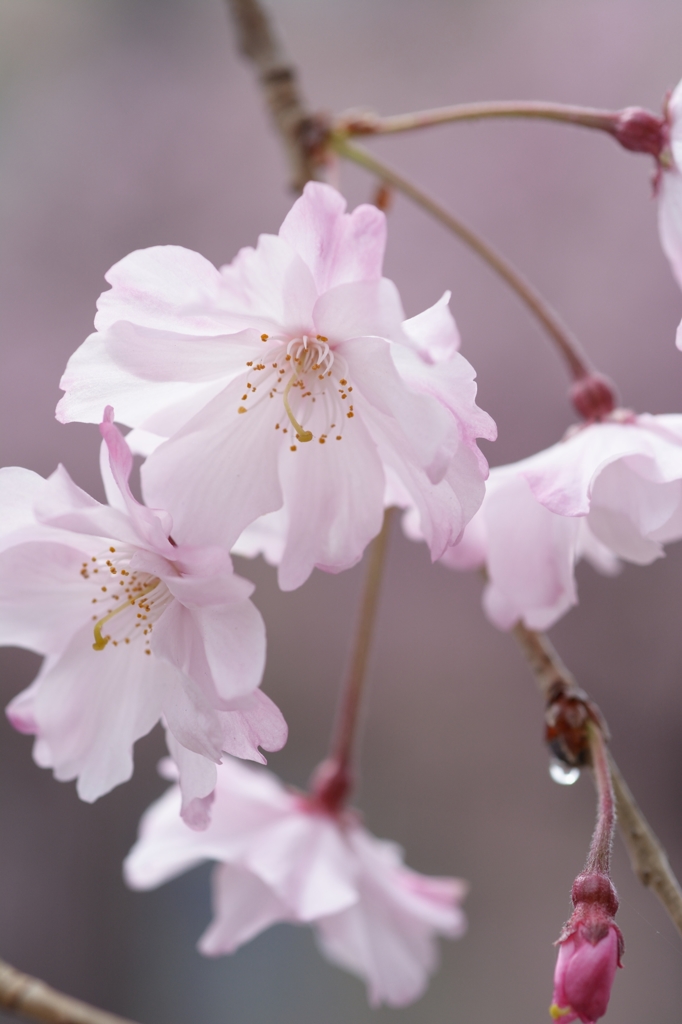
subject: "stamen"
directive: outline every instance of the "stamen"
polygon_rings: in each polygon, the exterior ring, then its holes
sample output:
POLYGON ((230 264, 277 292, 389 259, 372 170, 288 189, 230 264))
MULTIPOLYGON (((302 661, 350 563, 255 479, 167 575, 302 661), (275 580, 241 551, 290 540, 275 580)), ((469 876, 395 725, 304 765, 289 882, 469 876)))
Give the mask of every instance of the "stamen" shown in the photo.
POLYGON ((95 623, 94 630, 95 642, 92 646, 95 651, 105 650, 104 649, 112 637, 102 635, 102 629, 113 617, 121 612, 127 607, 135 605, 137 601, 144 597, 156 588, 159 584, 159 579, 155 578, 153 582, 141 590, 123 604, 115 608, 102 618, 95 623))
POLYGON ((289 403, 288 396, 291 387, 297 382, 297 378, 292 374, 285 388, 283 395, 283 401, 286 412, 296 432, 297 439, 302 442, 308 442, 312 440, 313 436, 312 432, 305 430, 302 426, 296 419, 289 403))

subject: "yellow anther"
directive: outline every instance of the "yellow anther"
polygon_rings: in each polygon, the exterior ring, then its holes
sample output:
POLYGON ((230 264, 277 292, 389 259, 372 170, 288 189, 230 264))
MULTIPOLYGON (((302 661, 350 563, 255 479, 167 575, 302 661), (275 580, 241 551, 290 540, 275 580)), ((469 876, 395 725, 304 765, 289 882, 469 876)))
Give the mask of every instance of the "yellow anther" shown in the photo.
POLYGON ((552 1003, 549 1009, 549 1013, 552 1020, 557 1021, 564 1017, 570 1013, 573 1012, 571 1007, 559 1007, 556 1003, 552 1003))

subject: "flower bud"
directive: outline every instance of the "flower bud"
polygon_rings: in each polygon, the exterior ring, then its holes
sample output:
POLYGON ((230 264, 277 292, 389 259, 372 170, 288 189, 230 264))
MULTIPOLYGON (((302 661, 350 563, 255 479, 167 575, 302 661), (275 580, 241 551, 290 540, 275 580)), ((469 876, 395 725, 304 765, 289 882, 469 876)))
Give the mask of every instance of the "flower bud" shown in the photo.
POLYGON ((614 888, 607 876, 596 871, 579 876, 575 881, 572 894, 575 910, 565 927, 559 940, 559 951, 554 978, 554 991, 550 1014, 553 1020, 568 1024, 577 1020, 584 1024, 593 1024, 606 1013, 616 969, 621 966, 621 958, 624 947, 622 935, 613 918, 618 906, 618 899, 614 888))
POLYGON ((615 408, 617 404, 617 397, 614 385, 607 377, 595 372, 591 372, 573 383, 569 391, 569 397, 576 411, 588 422, 598 421, 609 415, 615 408))
POLYGON ((665 118, 657 116, 643 108, 631 107, 619 112, 616 118, 613 133, 618 142, 626 149, 635 152, 647 153, 659 158, 668 144, 668 126, 665 118))

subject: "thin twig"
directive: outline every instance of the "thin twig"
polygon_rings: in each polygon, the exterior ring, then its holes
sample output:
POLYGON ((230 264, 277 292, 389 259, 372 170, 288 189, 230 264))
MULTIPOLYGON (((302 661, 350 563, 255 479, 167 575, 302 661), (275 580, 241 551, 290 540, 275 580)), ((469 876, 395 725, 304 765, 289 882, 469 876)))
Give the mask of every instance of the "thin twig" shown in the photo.
POLYGON ((301 191, 306 182, 318 177, 321 164, 318 154, 319 148, 326 133, 326 126, 308 110, 301 96, 296 69, 286 56, 267 15, 258 0, 226 0, 237 33, 239 50, 256 65, 266 102, 285 147, 291 167, 292 187, 297 191, 301 191))
POLYGON ((551 306, 509 261, 479 235, 448 211, 429 195, 398 172, 362 148, 350 143, 342 136, 332 136, 329 145, 338 155, 364 167, 386 183, 400 191, 438 220, 481 257, 485 263, 507 283, 541 324, 556 344, 567 365, 572 378, 577 381, 591 374, 590 364, 579 343, 551 306))
POLYGON ((337 811, 347 802, 353 788, 352 760, 366 675, 388 546, 390 532, 394 509, 386 509, 382 529, 370 546, 369 557, 348 670, 342 688, 329 756, 319 767, 314 778, 313 790, 315 798, 329 810, 337 811))
POLYGON ((351 112, 340 115, 333 129, 351 136, 395 133, 447 123, 500 118, 547 120, 566 123, 613 133, 618 114, 610 111, 578 106, 532 101, 488 101, 454 105, 411 113, 382 117, 369 112, 351 112))
MULTIPOLYGON (((682 936, 682 888, 671 868, 663 847, 643 815, 613 758, 609 752, 609 761, 616 800, 617 822, 634 871, 644 885, 653 890, 682 936)), ((551 700, 557 688, 563 686, 566 692, 575 692, 576 686, 574 678, 564 665, 546 636, 527 628, 520 623, 515 626, 513 633, 529 663, 539 688, 545 700, 551 700)))
POLYGON ((380 590, 386 559, 393 509, 385 511, 382 529, 371 545, 350 664, 343 689, 333 746, 333 756, 341 766, 350 765, 354 737, 356 732, 359 712, 379 600, 380 590))
POLYGON ((129 1020, 96 1008, 86 1003, 57 991, 42 981, 19 971, 0 959, 0 1009, 24 1018, 44 1024, 135 1024, 129 1020))

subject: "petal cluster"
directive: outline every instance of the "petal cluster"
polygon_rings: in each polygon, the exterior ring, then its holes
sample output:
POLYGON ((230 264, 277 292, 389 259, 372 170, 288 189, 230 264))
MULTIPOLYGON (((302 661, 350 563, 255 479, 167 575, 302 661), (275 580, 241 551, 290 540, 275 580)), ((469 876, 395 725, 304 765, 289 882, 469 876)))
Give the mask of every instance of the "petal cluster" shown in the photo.
MULTIPOLYGON (((485 568, 487 581, 483 604, 490 619, 501 629, 508 629, 521 619, 531 629, 546 630, 577 602, 575 566, 582 557, 602 572, 614 573, 622 560, 642 565, 661 557, 665 543, 682 538, 682 415, 640 415, 590 424, 572 432, 564 441, 523 461, 491 470, 485 501, 465 531, 462 543, 447 550, 441 561, 452 569, 485 568)), ((418 539, 418 524, 407 514, 406 531, 418 539)))
POLYGON ((132 775, 132 745, 163 717, 171 746, 184 770, 185 815, 194 825, 203 825, 222 751, 263 761, 257 746, 278 750, 286 740, 286 726, 279 711, 258 688, 264 666, 265 636, 262 620, 249 598, 253 585, 233 574, 229 555, 223 549, 183 545, 181 534, 171 538, 172 522, 168 513, 138 504, 128 485, 133 459, 108 407, 103 423, 104 477, 110 504, 102 505, 75 485, 62 466, 47 480, 24 469, 0 470, 2 529, 0 536, 0 643, 26 647, 46 656, 36 681, 8 705, 8 716, 17 729, 35 735, 34 759, 64 781, 77 778, 80 797, 91 802, 132 775))
POLYGON ((106 275, 112 287, 100 299, 95 333, 73 354, 61 383, 66 393, 57 412, 62 420, 93 420, 104 401, 115 403, 121 421, 135 428, 130 441, 149 456, 143 468, 143 489, 148 502, 168 509, 188 542, 233 545, 248 526, 276 512, 282 536, 278 558, 280 587, 291 590, 303 583, 315 566, 335 573, 353 565, 380 529, 387 487, 394 481, 411 496, 434 559, 456 540, 482 500, 487 467, 475 444, 477 436, 494 437, 494 423, 475 406, 474 372, 457 350, 457 334, 445 299, 422 315, 406 321, 395 285, 381 275, 385 238, 385 216, 373 206, 360 206, 348 215, 343 198, 329 186, 311 182, 286 218, 277 236, 261 235, 256 249, 245 248, 220 272, 196 253, 171 246, 132 253, 106 275))
POLYGON ((399 847, 369 835, 352 812, 333 815, 322 810, 314 800, 285 788, 272 774, 228 760, 220 766, 211 823, 204 832, 190 831, 179 818, 180 793, 175 785, 147 811, 142 820, 139 839, 125 862, 125 877, 132 888, 149 889, 208 859, 217 862, 213 878, 213 921, 198 943, 205 955, 228 954, 272 924, 284 921, 312 925, 325 956, 366 980, 371 1004, 405 1005, 421 995, 437 962, 435 935, 459 937, 466 927, 460 904, 466 893, 466 885, 458 879, 424 877, 405 867, 399 847))

